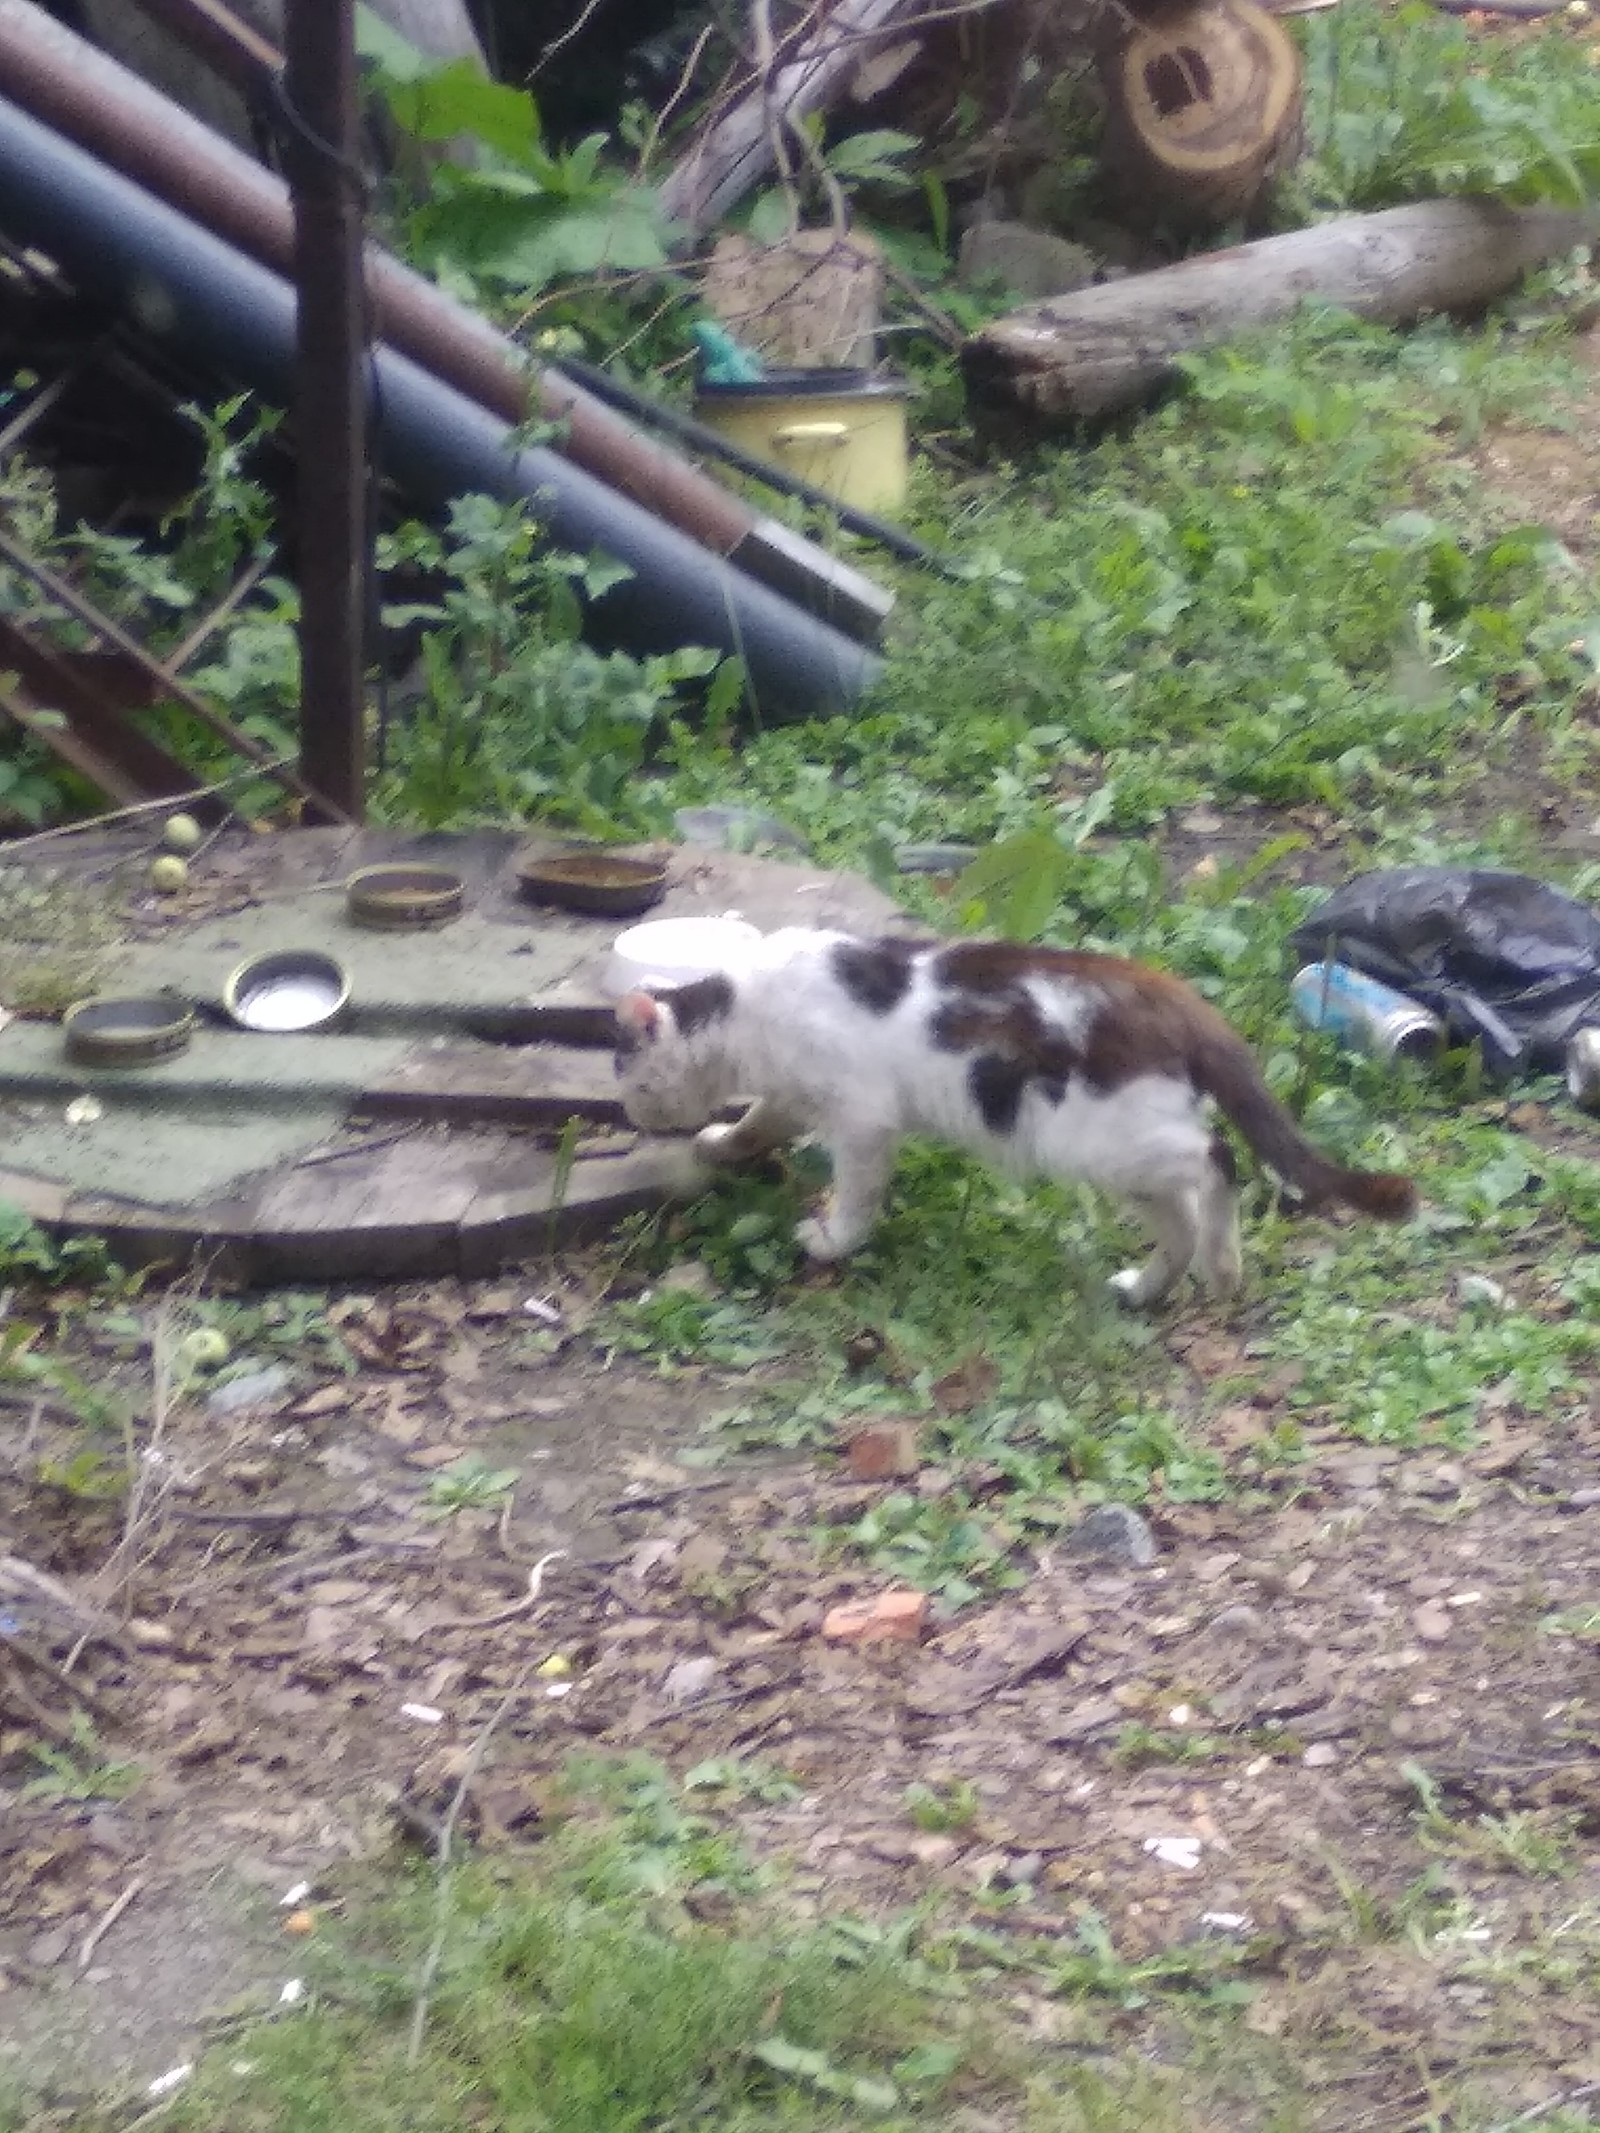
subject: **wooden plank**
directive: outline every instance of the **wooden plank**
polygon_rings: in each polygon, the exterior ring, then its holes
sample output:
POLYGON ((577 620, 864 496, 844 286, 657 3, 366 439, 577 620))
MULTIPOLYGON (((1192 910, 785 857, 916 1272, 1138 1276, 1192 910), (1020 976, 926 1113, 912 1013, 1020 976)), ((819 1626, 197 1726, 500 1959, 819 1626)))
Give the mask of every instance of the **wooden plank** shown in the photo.
POLYGON ((617 1123, 624 1115, 615 1091, 612 1052, 577 1047, 481 1045, 419 1049, 381 1080, 370 1085, 356 1100, 357 1111, 370 1116, 560 1128, 573 1118, 617 1123))
POLYGON ((459 1225, 476 1198, 476 1187, 453 1138, 424 1132, 345 1156, 304 1163, 268 1182, 256 1199, 252 1226, 255 1250, 292 1279, 335 1279, 359 1270, 363 1276, 402 1278, 434 1273, 454 1266, 459 1225))

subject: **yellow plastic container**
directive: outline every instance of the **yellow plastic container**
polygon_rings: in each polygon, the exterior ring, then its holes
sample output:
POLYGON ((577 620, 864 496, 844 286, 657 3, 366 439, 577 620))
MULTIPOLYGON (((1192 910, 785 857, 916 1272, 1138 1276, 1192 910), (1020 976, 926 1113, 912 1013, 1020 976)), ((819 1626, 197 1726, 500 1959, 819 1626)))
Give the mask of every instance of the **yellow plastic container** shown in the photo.
POLYGON ((733 385, 702 384, 697 390, 696 415, 729 440, 859 510, 891 513, 905 501, 908 460, 906 402, 909 388, 902 380, 877 377, 865 370, 789 369, 771 372, 759 382, 733 385))

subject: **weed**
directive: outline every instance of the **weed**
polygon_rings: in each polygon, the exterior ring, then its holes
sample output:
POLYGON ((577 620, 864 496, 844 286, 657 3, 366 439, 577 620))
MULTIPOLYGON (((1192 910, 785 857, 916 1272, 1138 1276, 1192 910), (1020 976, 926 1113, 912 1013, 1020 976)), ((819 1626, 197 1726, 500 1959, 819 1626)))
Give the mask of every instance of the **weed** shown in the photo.
MULTIPOLYGON (((524 507, 477 496, 454 501, 443 536, 415 524, 384 540, 380 559, 385 568, 421 573, 438 587, 437 596, 386 609, 390 628, 420 626, 425 693, 396 731, 375 798, 384 815, 434 828, 551 817, 593 834, 651 825, 638 775, 653 730, 671 711, 679 686, 712 673, 717 655, 691 648, 642 660, 594 651, 580 640, 582 607, 627 574, 624 567, 597 556, 586 559, 543 547, 537 522, 524 507)), ((730 665, 712 688, 708 713, 721 717, 737 698, 740 678, 730 665)))
POLYGON ((1111 1750, 1114 1760, 1130 1769, 1210 1761, 1227 1754, 1227 1743, 1219 1736, 1191 1732, 1177 1728, 1156 1728, 1136 1722, 1124 1726, 1119 1732, 1111 1750))
POLYGON ((20 1789, 22 1798, 75 1803, 126 1798, 137 1786, 145 1773, 138 1763, 105 1756, 91 1721, 81 1712, 73 1713, 68 1744, 39 1742, 29 1745, 28 1754, 41 1767, 40 1774, 25 1781, 20 1789))
POLYGON ((491 1467, 478 1453, 468 1453, 431 1476, 423 1494, 423 1515, 431 1519, 444 1519, 468 1510, 497 1510, 507 1501, 518 1479, 517 1470, 491 1467))
POLYGON ((969 1780, 950 1780, 940 1784, 914 1782, 906 1787, 904 1797, 908 1815, 916 1828, 931 1833, 944 1833, 969 1829, 976 1821, 981 1805, 980 1795, 969 1780))

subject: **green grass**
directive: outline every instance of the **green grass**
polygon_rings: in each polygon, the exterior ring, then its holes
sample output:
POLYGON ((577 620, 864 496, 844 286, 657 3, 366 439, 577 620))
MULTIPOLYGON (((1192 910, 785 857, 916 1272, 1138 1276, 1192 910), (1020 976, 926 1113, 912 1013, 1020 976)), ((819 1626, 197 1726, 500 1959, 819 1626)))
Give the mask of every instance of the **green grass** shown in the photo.
MULTIPOLYGON (((942 1932, 911 1917, 876 1924, 839 1915, 799 1926, 745 1859, 723 1821, 690 1805, 709 1796, 773 1798, 794 1790, 754 1767, 718 1766, 713 1783, 675 1782, 642 1756, 575 1766, 555 1803, 559 1817, 530 1863, 460 1865, 440 1890, 427 1867, 353 1884, 311 1949, 308 1998, 295 2010, 231 2026, 161 2113, 175 2133, 519 2133, 639 2133, 673 2127, 744 2133, 775 2124, 803 2133, 999 2124, 1035 2133, 1088 2133, 1128 2125, 1179 2133, 1191 2123, 1176 2092, 1141 2069, 1019 2050, 984 2002, 989 1982, 1008 1976, 1107 2015, 1158 1983, 1221 2007, 1235 1957, 1214 1944, 1164 1961, 1124 1962, 1099 1920, 1088 1918, 1074 1946, 1036 1951, 982 1933, 942 1932), (420 2048, 413 2054, 419 1976, 442 1923, 420 2048), (710 1894, 724 1902, 715 1924, 695 1916, 710 1894)), ((115 2104, 73 2113, 79 2133, 99 2133, 138 2114, 115 2104)), ((0 2126, 64 2125, 3 2098, 0 2126)))

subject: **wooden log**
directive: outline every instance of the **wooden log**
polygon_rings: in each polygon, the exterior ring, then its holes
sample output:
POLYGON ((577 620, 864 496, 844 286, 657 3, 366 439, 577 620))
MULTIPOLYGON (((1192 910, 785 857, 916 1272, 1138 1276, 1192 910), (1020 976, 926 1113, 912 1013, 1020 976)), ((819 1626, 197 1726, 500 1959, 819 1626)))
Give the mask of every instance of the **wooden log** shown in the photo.
POLYGON ((1316 227, 1204 255, 1137 277, 1099 285, 1022 309, 992 323, 965 343, 963 364, 973 420, 988 431, 1053 431, 1138 405, 1174 379, 1178 357, 1288 316, 1304 300, 1317 299, 1375 321, 1402 325, 1432 313, 1471 312, 1508 293, 1528 267, 1596 239, 1597 218, 1584 212, 1463 198, 1431 201, 1373 213, 1345 216, 1316 227))
POLYGON ((1251 218, 1301 146, 1301 67, 1298 49, 1283 27, 1253 0, 1181 0, 1147 21, 1136 21, 1100 60, 1108 112, 1102 160, 1126 208, 1142 222, 1164 221, 1173 231, 1216 229, 1251 218))

